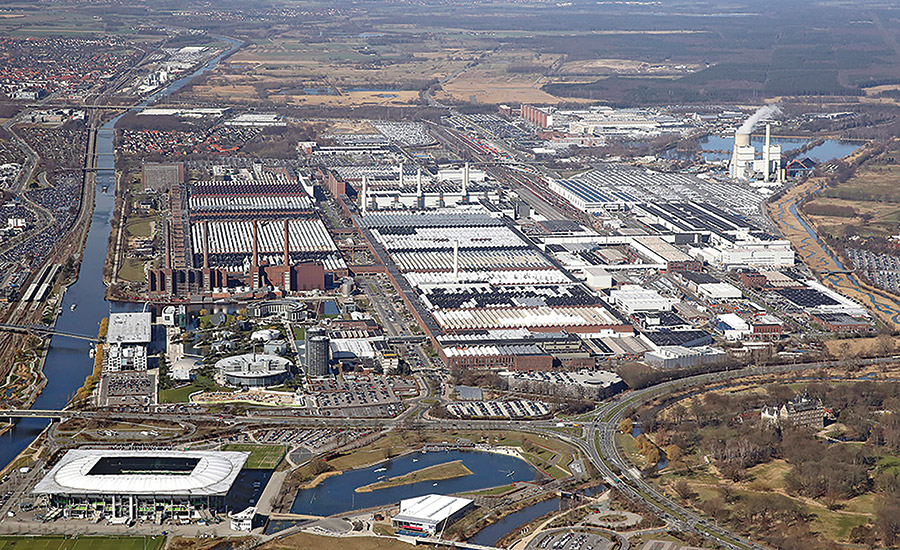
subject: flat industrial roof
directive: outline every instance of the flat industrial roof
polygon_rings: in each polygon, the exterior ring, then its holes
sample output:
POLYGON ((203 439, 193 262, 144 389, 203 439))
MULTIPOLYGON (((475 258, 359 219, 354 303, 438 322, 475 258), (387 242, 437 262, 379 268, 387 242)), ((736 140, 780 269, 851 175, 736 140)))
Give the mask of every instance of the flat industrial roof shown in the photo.
POLYGON ((436 524, 452 516, 459 511, 473 503, 474 500, 435 494, 431 494, 400 501, 400 512, 393 517, 393 521, 412 521, 418 523, 425 523, 436 524))
POLYGON ((77 449, 68 451, 43 479, 33 489, 34 494, 121 495, 222 496, 228 492, 249 456, 250 452, 218 451, 127 450, 104 449, 77 449))
POLYGON ((107 342, 112 343, 125 344, 148 343, 151 341, 151 327, 152 317, 150 312, 135 312, 133 313, 111 313, 109 319, 109 325, 107 335, 107 342))

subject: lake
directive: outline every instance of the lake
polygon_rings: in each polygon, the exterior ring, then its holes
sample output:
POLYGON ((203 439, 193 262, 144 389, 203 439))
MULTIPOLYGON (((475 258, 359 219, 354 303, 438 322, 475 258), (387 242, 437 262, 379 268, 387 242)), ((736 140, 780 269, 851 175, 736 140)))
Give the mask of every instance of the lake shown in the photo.
POLYGON ((432 493, 449 494, 468 492, 523 481, 534 481, 538 476, 537 471, 526 462, 518 458, 496 453, 476 451, 443 451, 425 453, 417 452, 398 457, 370 467, 348 471, 340 475, 329 477, 315 488, 302 490, 298 494, 291 509, 292 513, 326 516, 348 511, 397 503, 403 499, 432 493), (426 481, 356 494, 355 488, 376 482, 381 475, 388 479, 430 466, 450 462, 460 460, 474 474, 440 481, 426 481), (387 470, 375 472, 383 467, 387 470))

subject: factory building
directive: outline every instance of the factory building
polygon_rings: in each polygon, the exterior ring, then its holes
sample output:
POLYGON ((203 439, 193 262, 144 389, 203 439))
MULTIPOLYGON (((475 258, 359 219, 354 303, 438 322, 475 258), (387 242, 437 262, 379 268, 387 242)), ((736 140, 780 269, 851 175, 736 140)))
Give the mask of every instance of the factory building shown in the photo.
POLYGON ((644 354, 644 362, 654 367, 664 369, 678 369, 719 363, 727 359, 727 354, 723 351, 707 346, 703 346, 690 348, 682 346, 662 346, 657 349, 649 351, 644 354))
POLYGON ((612 303, 622 311, 629 315, 641 312, 653 312, 670 311, 675 304, 679 302, 679 299, 665 297, 661 295, 655 290, 647 289, 637 285, 623 285, 623 286, 610 292, 610 299, 612 303))
POLYGON ((358 210, 363 213, 379 210, 417 210, 450 207, 485 200, 496 203, 500 198, 496 186, 488 182, 485 171, 471 169, 467 162, 463 167, 456 169, 441 169, 434 175, 416 169, 414 173, 410 173, 410 169, 401 164, 392 172, 385 174, 384 170, 377 167, 370 169, 355 167, 336 168, 341 178, 351 184, 356 193, 358 210))
POLYGON ((531 105, 523 104, 520 110, 520 116, 527 121, 541 128, 548 128, 553 126, 554 122, 553 109, 549 107, 536 107, 531 105))
POLYGON ((553 356, 545 352, 541 347, 532 344, 506 345, 475 344, 469 345, 458 344, 441 348, 441 356, 446 357, 445 362, 450 368, 458 367, 479 370, 548 371, 553 368, 553 356))
POLYGON ((52 508, 60 509, 64 518, 104 519, 114 524, 123 524, 138 520, 159 524, 168 521, 190 521, 225 509, 225 498, 249 456, 250 452, 148 450, 75 449, 68 451, 35 486, 33 494, 48 497, 52 508))
POLYGON ((502 381, 509 390, 527 393, 598 400, 607 398, 626 389, 625 383, 616 373, 605 371, 584 370, 573 372, 499 372, 502 381))
POLYGON ((325 288, 327 277, 342 277, 348 273, 347 266, 321 220, 317 216, 308 193, 313 190, 305 178, 292 176, 283 168, 270 168, 255 164, 248 168, 216 166, 213 170, 214 179, 174 187, 170 193, 173 221, 167 222, 164 231, 165 260, 163 268, 148 270, 148 283, 150 294, 157 297, 187 298, 194 296, 226 297, 239 292, 273 289, 279 294, 325 288))

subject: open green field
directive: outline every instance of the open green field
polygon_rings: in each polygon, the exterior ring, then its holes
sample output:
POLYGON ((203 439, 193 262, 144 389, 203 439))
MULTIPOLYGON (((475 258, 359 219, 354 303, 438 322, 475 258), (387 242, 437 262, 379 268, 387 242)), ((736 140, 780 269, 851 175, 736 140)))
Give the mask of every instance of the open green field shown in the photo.
POLYGON ((120 267, 118 274, 119 277, 127 281, 136 282, 143 282, 146 278, 144 268, 144 262, 134 258, 125 258, 120 267))
POLYGON ((170 403, 187 402, 191 394, 198 391, 232 391, 233 388, 218 386, 208 377, 199 374, 192 383, 184 386, 168 389, 159 390, 159 401, 162 403, 170 403))
POLYGON ((152 220, 148 218, 136 218, 127 222, 126 226, 126 230, 129 235, 136 237, 148 237, 152 236, 152 220))
POLYGON ((286 452, 286 447, 281 445, 245 444, 228 444, 222 449, 226 451, 248 451, 251 453, 245 465, 246 469, 275 469, 284 457, 286 452))
POLYGON ((81 537, 71 538, 60 536, 0 536, 0 550, 160 550, 164 545, 166 537, 81 537))

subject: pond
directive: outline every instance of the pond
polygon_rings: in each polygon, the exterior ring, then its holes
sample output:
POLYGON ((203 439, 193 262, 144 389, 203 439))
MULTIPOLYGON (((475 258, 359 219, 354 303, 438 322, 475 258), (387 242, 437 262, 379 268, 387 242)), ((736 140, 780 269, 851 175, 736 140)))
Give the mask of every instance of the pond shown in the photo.
POLYGON ((448 494, 467 492, 523 481, 534 481, 538 475, 535 469, 522 459, 497 453, 474 451, 443 451, 425 453, 415 452, 370 467, 348 471, 326 479, 316 487, 299 491, 291 509, 291 513, 325 516, 332 515, 347 511, 398 503, 402 499, 433 493, 448 494), (459 460, 474 473, 461 477, 438 481, 423 481, 412 484, 359 493, 355 492, 356 488, 376 482, 381 475, 388 479, 430 466, 459 460))
MULTIPOLYGON (((829 139, 801 155, 801 157, 808 157, 817 162, 821 162, 837 158, 842 158, 850 154, 859 147, 860 143, 829 139)), ((730 158, 734 143, 733 137, 709 136, 700 141, 701 149, 706 152, 701 153, 706 161, 725 160, 730 158)), ((773 145, 781 145, 784 153, 801 147, 812 141, 807 139, 789 138, 772 136, 771 141, 773 145)), ((761 136, 751 136, 751 144, 759 149, 765 144, 765 138, 761 136)))

